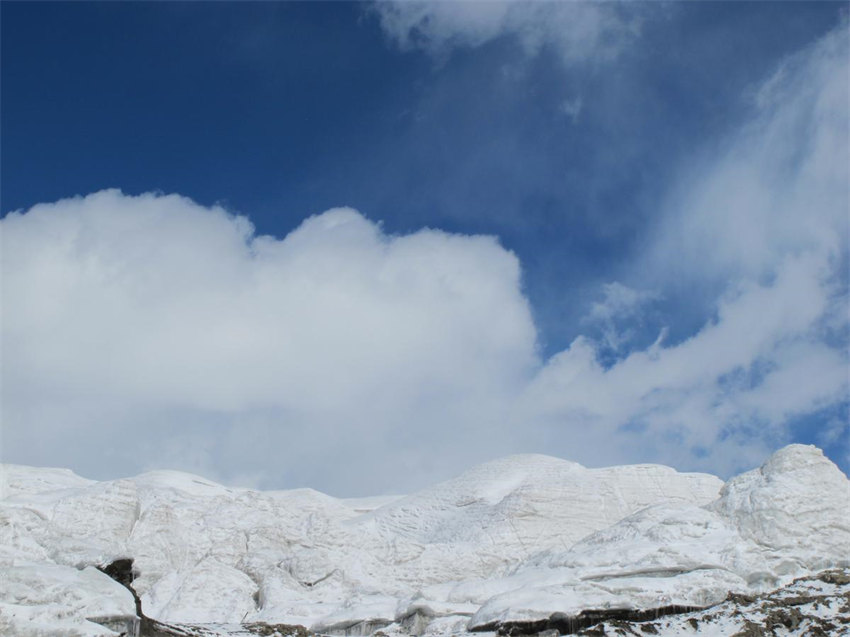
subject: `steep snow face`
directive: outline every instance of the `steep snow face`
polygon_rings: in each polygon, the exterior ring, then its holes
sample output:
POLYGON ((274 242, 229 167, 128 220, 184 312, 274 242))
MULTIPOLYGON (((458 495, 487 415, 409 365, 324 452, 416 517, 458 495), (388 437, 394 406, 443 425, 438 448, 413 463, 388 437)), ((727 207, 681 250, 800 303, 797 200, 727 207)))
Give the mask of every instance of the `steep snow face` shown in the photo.
POLYGON ((841 471, 814 446, 790 445, 777 452, 761 467, 732 479, 722 489, 720 498, 710 509, 723 516, 735 526, 743 537, 753 540, 777 553, 777 558, 790 562, 781 567, 787 570, 819 570, 835 564, 833 556, 843 556, 842 566, 850 564, 850 483, 841 471))
POLYGON ((582 539, 566 551, 545 551, 533 557, 500 582, 488 582, 488 591, 499 590, 475 615, 470 625, 479 626, 502 622, 538 620, 548 616, 553 608, 568 614, 578 614, 582 609, 603 608, 651 609, 670 605, 704 607, 721 602, 729 592, 763 592, 789 582, 792 578, 823 569, 850 566, 850 504, 848 479, 814 446, 793 445, 777 452, 760 468, 728 481, 717 500, 702 508, 691 504, 662 504, 648 507, 582 539))
POLYGON ((65 635, 71 637, 84 636, 91 637, 115 634, 98 624, 86 619, 114 615, 133 615, 134 603, 130 592, 93 567, 80 569, 43 562, 17 561, 11 564, 4 564, 0 584, 0 635, 65 635))
MULTIPOLYGON (((448 481, 403 498, 339 500, 311 490, 264 492, 229 488, 192 475, 159 471, 112 482, 92 482, 62 470, 4 467, 7 496, 0 501, 0 590, 4 617, 30 618, 40 613, 62 634, 112 634, 85 618, 134 612, 127 590, 88 567, 122 557, 133 557, 138 578, 133 583, 148 616, 163 620, 200 623, 265 621, 303 624, 334 632, 404 631, 435 634, 548 618, 554 611, 576 614, 586 609, 614 608, 649 609, 667 606, 704 606, 722 601, 729 591, 761 591, 810 570, 845 564, 850 554, 848 480, 817 449, 796 445, 780 451, 761 467, 725 484, 713 476, 678 473, 666 467, 647 465, 593 469, 547 456, 515 456, 484 464, 448 481)), ((18 621, 13 634, 39 634, 18 621)))
POLYGON ((483 464, 455 478, 384 506, 349 523, 347 528, 369 547, 370 554, 380 556, 381 580, 398 582, 398 591, 451 581, 473 578, 488 578, 505 573, 521 561, 542 550, 555 548, 565 549, 587 534, 602 528, 647 505, 660 502, 688 502, 703 504, 716 498, 722 483, 718 478, 704 474, 680 474, 669 468, 655 465, 641 465, 596 469, 588 469, 576 463, 542 455, 517 455, 483 464))
POLYGON ((502 622, 520 622, 544 620, 555 610, 576 617, 584 610, 611 609, 653 609, 673 606, 688 607, 703 607, 722 601, 729 591, 747 590, 747 573, 758 571, 763 567, 755 545, 741 538, 734 528, 717 515, 693 504, 677 503, 650 506, 605 529, 589 535, 565 551, 545 551, 528 560, 506 578, 486 582, 485 600, 470 622, 472 626, 481 627, 502 622))
POLYGON ((533 551, 541 541, 547 544, 568 545, 592 531, 602 528, 647 505, 662 501, 706 503, 714 499, 723 484, 717 477, 704 474, 680 474, 666 466, 640 465, 599 469, 587 469, 578 464, 543 455, 516 455, 481 465, 455 478, 378 509, 361 522, 373 524, 384 536, 403 537, 425 544, 461 542, 492 545, 505 542, 533 551))

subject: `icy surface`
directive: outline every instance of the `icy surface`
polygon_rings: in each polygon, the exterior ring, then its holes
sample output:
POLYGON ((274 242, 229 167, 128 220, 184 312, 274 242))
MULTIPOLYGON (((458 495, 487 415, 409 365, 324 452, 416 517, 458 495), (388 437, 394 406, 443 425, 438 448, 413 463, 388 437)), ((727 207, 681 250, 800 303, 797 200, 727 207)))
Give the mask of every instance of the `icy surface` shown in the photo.
POLYGON ((777 452, 760 468, 723 483, 711 475, 678 473, 668 467, 645 465, 592 469, 544 455, 515 456, 488 463, 411 496, 342 500, 308 489, 266 492, 229 488, 189 474, 161 470, 122 480, 94 483, 65 470, 4 465, 0 474, 0 634, 114 634, 85 618, 134 614, 131 593, 92 567, 123 557, 133 557, 137 578, 133 583, 148 617, 171 622, 236 624, 254 622, 300 624, 336 634, 451 634, 549 618, 554 612, 577 615, 585 610, 705 607, 722 602, 730 592, 760 594, 822 569, 850 566, 850 484, 845 476, 815 447, 793 445, 777 452))
POLYGON ((20 561, 13 564, 4 564, 0 581, 0 635, 36 635, 97 636, 114 634, 102 626, 85 619, 91 617, 134 614, 134 604, 130 592, 93 567, 78 569, 54 564, 20 561))
POLYGON ((850 570, 823 572, 817 575, 800 578, 781 588, 762 595, 750 596, 733 595, 710 609, 664 617, 649 622, 605 622, 577 634, 595 635, 604 634, 646 637, 649 633, 671 637, 702 635, 714 637, 721 636, 793 635, 843 637, 850 635, 850 570))

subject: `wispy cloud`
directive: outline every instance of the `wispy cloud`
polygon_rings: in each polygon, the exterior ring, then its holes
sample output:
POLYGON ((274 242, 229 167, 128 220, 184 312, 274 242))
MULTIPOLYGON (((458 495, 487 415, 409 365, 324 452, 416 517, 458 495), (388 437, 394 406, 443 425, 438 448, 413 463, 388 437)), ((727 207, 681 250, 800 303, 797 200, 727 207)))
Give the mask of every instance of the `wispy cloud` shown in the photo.
POLYGON ((583 102, 580 96, 572 99, 566 100, 561 104, 561 111, 565 116, 569 117, 573 124, 577 124, 583 106, 583 102))
POLYGON ((759 277, 770 273, 792 254, 814 252, 834 259, 846 252, 848 223, 848 81, 848 38, 846 22, 818 42, 783 61, 763 84, 753 88, 751 103, 752 118, 739 132, 718 143, 716 151, 695 156, 693 163, 684 168, 666 205, 666 215, 650 254, 651 266, 660 278, 725 279, 738 276, 759 277))
MULTIPOLYGON (((623 444, 652 447, 657 457, 703 456, 696 465, 730 470, 746 456, 788 440, 790 421, 849 399, 847 350, 848 308, 847 248, 850 201, 848 194, 848 33, 844 24, 807 49, 787 59, 765 83, 753 91, 752 118, 742 129, 683 169, 646 254, 633 264, 634 280, 687 299, 719 289, 721 293, 703 327, 683 342, 622 354, 619 361, 607 368, 599 363, 601 352, 588 340, 580 337, 567 351, 551 359, 532 385, 528 403, 545 407, 552 422, 591 423, 623 444)), ((647 297, 615 282, 604 289, 605 300, 593 306, 588 318, 604 324, 605 346, 615 349, 622 341, 614 328, 618 313, 638 317, 647 297)), ((829 440, 848 447, 848 424, 830 421, 829 440)))
POLYGON ((627 457, 627 449, 652 449, 656 457, 679 463, 690 455, 694 465, 727 473, 788 439, 785 425, 794 417, 847 399, 847 357, 841 349, 828 346, 816 326, 831 302, 824 281, 828 274, 819 258, 809 255, 785 261, 770 284, 745 286, 737 295, 720 303, 717 317, 685 342, 665 347, 657 343, 645 350, 635 351, 608 368, 601 366, 596 348, 584 338, 577 339, 568 350, 552 358, 530 386, 523 409, 566 429, 593 426, 600 438, 607 433, 610 447, 623 447, 619 453, 627 457))
POLYGON ((651 290, 639 290, 628 287, 617 281, 603 285, 603 299, 592 304, 589 312, 585 319, 585 323, 598 324, 601 328, 605 345, 610 349, 615 351, 634 336, 635 329, 628 326, 638 321, 646 305, 659 298, 660 294, 651 290))
POLYGON ((566 63, 613 58, 617 56, 627 44, 640 33, 640 16, 646 9, 626 4, 583 2, 528 2, 514 0, 495 2, 483 1, 461 2, 422 1, 400 2, 377 2, 372 5, 386 34, 402 49, 419 48, 441 58, 447 56, 454 48, 475 47, 505 36, 516 37, 525 52, 534 55, 543 48, 551 48, 566 63))

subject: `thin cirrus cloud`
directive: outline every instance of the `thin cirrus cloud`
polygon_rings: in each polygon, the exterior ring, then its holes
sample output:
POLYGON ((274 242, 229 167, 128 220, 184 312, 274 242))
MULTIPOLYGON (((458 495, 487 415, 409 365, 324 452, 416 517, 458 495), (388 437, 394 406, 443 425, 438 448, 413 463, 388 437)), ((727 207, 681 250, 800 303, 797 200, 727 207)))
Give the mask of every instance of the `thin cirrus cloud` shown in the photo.
MULTIPOLYGON (((753 117, 742 129, 685 169, 659 215, 658 229, 644 256, 633 264, 633 277, 652 290, 694 288, 699 295, 719 288, 722 292, 702 330, 680 343, 662 347, 663 335, 648 349, 631 353, 606 369, 598 363, 597 347, 581 337, 568 350, 552 359, 533 384, 532 403, 548 404, 554 421, 590 421, 638 445, 652 445, 659 456, 673 460, 681 448, 703 457, 696 465, 727 472, 749 454, 751 462, 790 435, 787 425, 795 419, 848 401, 847 315, 848 164, 848 36, 845 24, 801 52, 786 59, 753 95, 753 117)), ((605 345, 618 344, 613 326, 617 313, 634 315, 651 300, 653 294, 610 283, 604 301, 591 309, 587 320, 602 324, 605 345)), ((822 433, 809 431, 809 438, 826 445, 839 440, 839 462, 848 462, 848 426, 831 424, 822 433)))
MULTIPOLYGON (((567 351, 552 358, 533 384, 531 404, 546 405, 553 422, 591 422, 637 445, 652 446, 659 457, 673 460, 682 448, 703 457, 695 465, 727 472, 749 454, 750 462, 789 437, 790 421, 848 401, 847 315, 848 164, 848 32, 844 24, 804 50, 786 59, 753 94, 751 121, 682 170, 659 214, 656 232, 643 256, 632 263, 632 277, 652 293, 610 283, 603 302, 592 308, 587 320, 601 324, 604 346, 617 337, 613 320, 624 312, 636 317, 658 291, 679 294, 688 287, 700 294, 721 290, 702 329, 681 342, 663 346, 664 332, 650 348, 630 353, 606 368, 598 363, 597 345, 581 337, 567 351)), ((839 462, 848 462, 848 423, 837 434, 833 423, 823 435, 812 431, 808 437, 825 444, 839 440, 839 462)))
POLYGON ((647 12, 646 8, 612 3, 572 2, 523 2, 513 0, 494 2, 444 2, 422 1, 400 2, 376 2, 372 6, 386 35, 402 49, 420 48, 441 59, 457 48, 476 47, 505 36, 515 36, 527 54, 535 54, 543 48, 552 48, 566 64, 597 59, 610 59, 615 57, 639 34, 641 13, 647 12))
MULTIPOLYGON (((592 464, 653 460, 725 474, 758 463, 766 452, 790 440, 793 420, 848 401, 846 238, 847 95, 848 37, 840 28, 787 61, 754 93, 752 121, 679 175, 659 213, 657 233, 628 281, 612 283, 587 322, 629 324, 673 287, 723 285, 702 328, 678 342, 666 343, 662 335, 647 348, 624 347, 613 361, 603 362, 605 343, 579 335, 565 351, 543 360, 517 257, 492 237, 457 235, 428 229, 396 237, 354 210, 341 208, 310 217, 284 238, 257 235, 248 219, 174 195, 128 196, 111 189, 12 213, 2 220, 2 438, 4 461, 65 465, 95 477, 119 476, 162 465, 265 486, 306 484, 342 495, 415 488, 482 459, 519 451, 542 451, 592 464)), ((847 460, 847 426, 832 418, 822 437, 847 460)))
POLYGON ((820 40, 782 62, 773 74, 752 93, 752 119, 735 135, 722 142, 716 152, 692 163, 670 194, 666 213, 649 256, 651 270, 670 272, 666 264, 678 262, 677 276, 684 274, 691 278, 746 276, 756 277, 768 274, 792 254, 808 251, 832 260, 846 255, 848 222, 847 172, 848 168, 848 39, 846 22, 820 40))
POLYGON ((613 351, 620 350, 625 343, 632 339, 636 330, 629 325, 640 321, 641 315, 646 306, 659 298, 659 294, 652 290, 641 290, 629 287, 617 281, 603 284, 603 299, 592 304, 584 321, 600 326, 603 339, 603 344, 613 351))

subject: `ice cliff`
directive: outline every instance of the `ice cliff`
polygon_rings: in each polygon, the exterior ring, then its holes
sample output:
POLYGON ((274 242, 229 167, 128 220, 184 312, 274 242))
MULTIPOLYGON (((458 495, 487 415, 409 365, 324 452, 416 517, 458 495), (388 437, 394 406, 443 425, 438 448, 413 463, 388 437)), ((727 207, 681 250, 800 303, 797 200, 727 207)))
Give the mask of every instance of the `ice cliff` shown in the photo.
POLYGON ((95 568, 121 558, 133 558, 134 586, 147 616, 169 622, 246 624, 252 622, 300 624, 329 634, 443 634, 543 626, 555 616, 568 620, 595 611, 635 613, 704 608, 723 602, 729 593, 760 594, 824 569, 850 567, 850 482, 816 447, 793 445, 777 452, 760 467, 724 483, 710 475, 679 473, 665 466, 643 465, 593 469, 542 455, 513 456, 476 467, 456 478, 403 498, 343 500, 310 490, 267 492, 230 488, 184 473, 158 471, 123 480, 94 483, 65 470, 3 465, 0 480, 0 635, 115 635, 98 620, 136 614, 131 592, 95 568))

